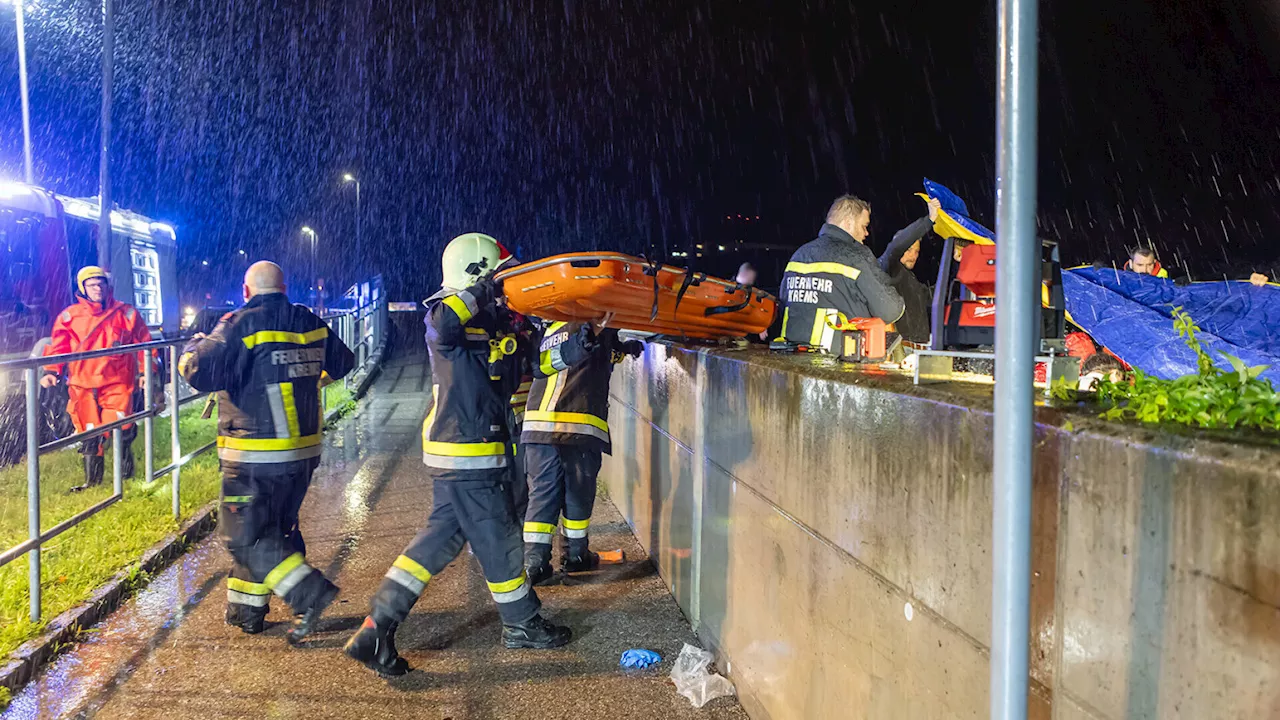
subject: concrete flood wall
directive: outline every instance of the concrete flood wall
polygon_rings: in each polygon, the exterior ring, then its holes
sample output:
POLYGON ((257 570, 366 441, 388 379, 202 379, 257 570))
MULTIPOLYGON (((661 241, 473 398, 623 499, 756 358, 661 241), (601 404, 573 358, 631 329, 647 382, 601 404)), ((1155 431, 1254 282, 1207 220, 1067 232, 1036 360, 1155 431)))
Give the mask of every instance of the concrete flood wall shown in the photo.
MULTIPOLYGON (((915 389, 905 380, 849 372, 816 359, 699 350, 652 344, 642 359, 625 362, 614 374, 610 421, 615 449, 601 473, 612 499, 649 552, 703 641, 715 650, 753 718, 980 718, 988 715, 991 566, 991 410, 988 389, 915 389)), ((1034 489, 1031 716, 1035 718, 1280 718, 1280 451, 1118 426, 1042 408, 1037 417, 1034 489)))

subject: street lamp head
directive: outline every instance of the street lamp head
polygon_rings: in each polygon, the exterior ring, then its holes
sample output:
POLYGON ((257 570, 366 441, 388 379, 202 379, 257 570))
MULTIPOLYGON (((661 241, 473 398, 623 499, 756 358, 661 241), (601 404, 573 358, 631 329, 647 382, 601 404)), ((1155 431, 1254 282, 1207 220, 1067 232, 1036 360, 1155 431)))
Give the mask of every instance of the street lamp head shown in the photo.
POLYGON ((353 174, 349 173, 343 173, 342 179, 344 183, 350 183, 357 182, 357 178, 353 174))
POLYGON ((305 235, 310 235, 315 236, 315 231, 308 226, 303 226, 301 229, 301 233, 305 235))

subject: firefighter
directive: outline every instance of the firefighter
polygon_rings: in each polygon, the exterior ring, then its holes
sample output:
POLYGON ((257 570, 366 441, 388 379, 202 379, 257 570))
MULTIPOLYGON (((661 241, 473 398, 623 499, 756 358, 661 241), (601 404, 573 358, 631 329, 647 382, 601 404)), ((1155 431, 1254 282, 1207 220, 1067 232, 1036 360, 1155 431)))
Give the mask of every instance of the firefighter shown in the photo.
MULTIPOLYGON (((132 306, 114 299, 108 273, 98 266, 86 266, 78 272, 76 282, 78 301, 60 314, 54 324, 50 342, 43 350, 44 356, 123 346, 151 341, 151 335, 140 313, 132 306)), ((124 418, 133 413, 133 394, 140 380, 140 356, 130 353, 69 362, 66 369, 69 400, 67 408, 78 433, 124 418)), ((84 458, 84 484, 71 489, 75 492, 102 484, 104 475, 104 443, 101 437, 82 442, 81 448, 84 458)), ((137 433, 136 425, 130 424, 122 427, 122 477, 133 477, 134 459, 130 446, 137 433)), ((64 364, 46 366, 41 386, 50 389, 59 382, 64 364)))
POLYGON ((395 650, 394 634, 434 575, 444 570, 468 541, 480 564, 503 623, 502 642, 508 648, 550 648, 565 645, 572 635, 568 628, 549 623, 539 615, 540 601, 524 574, 520 533, 510 495, 511 446, 508 431, 510 381, 502 379, 518 371, 516 355, 500 352, 512 329, 500 326, 497 301, 502 289, 491 276, 509 256, 493 238, 474 232, 453 239, 442 254, 443 288, 427 300, 426 339, 432 374, 432 405, 423 425, 423 460, 433 481, 433 509, 426 525, 391 565, 371 604, 371 613, 344 647, 347 655, 383 676, 406 674, 410 666, 395 650))
POLYGON ((271 593, 280 596, 297 615, 285 638, 296 645, 313 632, 321 614, 338 594, 338 587, 305 560, 305 547, 298 525, 298 514, 321 454, 321 383, 346 376, 356 364, 352 351, 309 308, 289 303, 282 268, 266 261, 254 263, 245 274, 243 288, 244 306, 224 316, 210 335, 196 334, 179 359, 179 371, 196 390, 217 392, 219 423, 217 445, 223 478, 218 531, 234 561, 228 581, 227 623, 249 634, 263 632, 271 593))
POLYGON ((557 322, 549 324, 542 338, 522 431, 522 447, 530 482, 530 501, 523 528, 526 573, 535 585, 550 580, 552 545, 558 520, 565 540, 560 566, 563 573, 585 572, 597 568, 600 556, 589 549, 588 529, 595 499, 597 478, 603 454, 611 452, 608 418, 609 385, 613 367, 624 355, 639 356, 644 346, 637 340, 621 342, 615 329, 604 329, 597 333, 591 324, 557 322))
POLYGON ((889 324, 897 321, 904 313, 904 302, 887 274, 881 269, 875 256, 864 244, 869 234, 870 206, 864 200, 846 194, 834 201, 817 238, 798 248, 785 269, 781 291, 784 308, 782 335, 786 343, 831 353, 836 335, 835 328, 843 319, 878 318, 889 324))
POLYGON ((533 383, 532 356, 536 354, 533 345, 535 339, 533 323, 523 315, 508 310, 510 324, 514 332, 517 344, 516 369, 511 376, 514 389, 510 394, 508 421, 513 454, 513 461, 510 476, 512 498, 516 518, 522 521, 527 510, 529 493, 525 464, 525 454, 522 449, 520 439, 528 395, 533 383))

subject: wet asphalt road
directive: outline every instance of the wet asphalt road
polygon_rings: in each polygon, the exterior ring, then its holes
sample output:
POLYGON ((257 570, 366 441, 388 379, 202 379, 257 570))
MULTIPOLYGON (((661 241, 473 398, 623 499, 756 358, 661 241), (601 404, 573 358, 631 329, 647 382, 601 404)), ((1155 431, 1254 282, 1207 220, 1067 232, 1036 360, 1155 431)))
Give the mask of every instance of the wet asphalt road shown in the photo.
POLYGON ((271 626, 262 636, 247 636, 223 623, 228 557, 215 538, 205 540, 100 625, 89 639, 63 656, 16 696, 3 718, 413 718, 451 719, 516 718, 523 720, 609 718, 746 718, 736 701, 723 697, 698 710, 677 693, 666 677, 683 641, 698 644, 686 621, 617 511, 603 498, 597 505, 592 527, 594 548, 626 550, 628 562, 565 584, 539 589, 547 616, 574 628, 575 640, 565 648, 547 651, 508 651, 499 646, 500 622, 477 563, 465 550, 430 586, 397 636, 398 647, 415 669, 405 677, 386 682, 343 656, 339 648, 364 617, 369 599, 389 564, 428 517, 432 489, 420 462, 418 440, 430 376, 423 357, 392 360, 359 411, 328 435, 323 465, 316 475, 301 517, 310 559, 344 589, 308 648, 293 649, 282 638, 289 617, 283 603, 272 601, 271 626), (619 654, 633 646, 654 649, 665 657, 661 669, 628 676, 618 669, 619 654))

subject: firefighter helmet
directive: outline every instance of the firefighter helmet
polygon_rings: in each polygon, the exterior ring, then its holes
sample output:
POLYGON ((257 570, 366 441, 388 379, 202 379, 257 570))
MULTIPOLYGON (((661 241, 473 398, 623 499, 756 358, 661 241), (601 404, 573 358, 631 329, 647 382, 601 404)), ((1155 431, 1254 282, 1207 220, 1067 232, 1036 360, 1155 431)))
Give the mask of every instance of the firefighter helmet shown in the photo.
POLYGON ((481 233, 467 233, 454 238, 445 248, 442 258, 443 287, 458 290, 471 286, 480 279, 488 276, 512 259, 510 253, 492 237, 481 233))
POLYGON ((102 268, 97 266, 86 266, 77 273, 76 286, 80 294, 87 297, 87 292, 85 284, 88 280, 95 278, 101 278, 110 284, 110 276, 108 272, 102 268))

